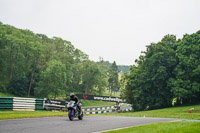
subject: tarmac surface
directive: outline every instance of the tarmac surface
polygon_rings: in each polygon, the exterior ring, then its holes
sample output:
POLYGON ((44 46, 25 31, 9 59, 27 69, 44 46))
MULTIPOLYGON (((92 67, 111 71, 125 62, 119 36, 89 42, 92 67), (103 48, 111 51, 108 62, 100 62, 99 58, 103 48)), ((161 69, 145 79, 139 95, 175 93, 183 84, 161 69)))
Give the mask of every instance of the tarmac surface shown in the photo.
POLYGON ((181 121, 181 119, 163 118, 153 118, 133 117, 125 117, 105 116, 92 115, 90 116, 84 116, 83 120, 79 120, 75 117, 74 121, 70 121, 68 117, 52 117, 32 118, 18 119, 0 120, 0 133, 71 133, 69 132, 78 133, 91 133, 109 130, 128 127, 149 124, 149 123, 164 122, 181 121))

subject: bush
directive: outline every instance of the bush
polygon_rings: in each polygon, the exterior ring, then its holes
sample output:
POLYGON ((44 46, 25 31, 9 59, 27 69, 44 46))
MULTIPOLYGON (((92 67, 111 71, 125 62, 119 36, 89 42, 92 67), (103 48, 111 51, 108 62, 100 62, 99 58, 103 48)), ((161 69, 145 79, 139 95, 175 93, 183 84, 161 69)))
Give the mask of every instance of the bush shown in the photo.
POLYGON ((8 87, 8 92, 17 96, 26 96, 28 92, 29 84, 28 79, 26 78, 21 78, 19 79, 15 79, 11 81, 8 87))
POLYGON ((6 88, 4 84, 0 83, 0 92, 6 93, 7 92, 6 88))

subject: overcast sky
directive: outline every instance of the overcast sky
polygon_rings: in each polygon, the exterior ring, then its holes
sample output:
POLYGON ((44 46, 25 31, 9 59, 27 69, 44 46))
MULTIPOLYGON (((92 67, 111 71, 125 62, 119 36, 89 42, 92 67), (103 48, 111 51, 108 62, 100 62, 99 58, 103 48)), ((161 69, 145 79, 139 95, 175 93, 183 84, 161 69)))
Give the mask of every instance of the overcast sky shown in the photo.
POLYGON ((23 29, 28 29, 36 33, 46 34, 49 37, 57 36, 69 41, 77 48, 89 55, 90 60, 98 61, 100 57, 111 62, 115 61, 119 65, 133 65, 136 58, 138 58, 142 51, 146 51, 146 46, 153 42, 159 42, 166 34, 173 34, 180 38, 185 34, 191 34, 199 30, 200 30, 200 0, 0 0, 0 21, 7 24, 23 29))

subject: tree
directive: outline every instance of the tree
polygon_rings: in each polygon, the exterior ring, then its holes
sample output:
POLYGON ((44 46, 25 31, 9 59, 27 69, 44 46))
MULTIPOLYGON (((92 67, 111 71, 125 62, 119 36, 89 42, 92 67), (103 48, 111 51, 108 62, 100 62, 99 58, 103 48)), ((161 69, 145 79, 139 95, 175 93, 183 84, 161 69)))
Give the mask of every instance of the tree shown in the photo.
POLYGON ((70 80, 67 80, 67 87, 68 91, 71 91, 68 93, 73 92, 77 92, 77 91, 81 93, 85 93, 84 88, 82 82, 83 67, 83 63, 81 62, 76 63, 72 64, 69 75, 70 76, 70 80))
POLYGON ((112 96, 112 92, 116 92, 119 91, 118 75, 118 68, 115 61, 114 61, 109 69, 109 80, 108 78, 109 86, 108 87, 110 91, 110 96, 112 96))
POLYGON ((191 35, 184 35, 183 39, 178 41, 178 45, 176 50, 176 54, 179 61, 179 62, 175 69, 174 70, 175 76, 170 79, 169 85, 172 89, 172 92, 177 101, 177 104, 191 103, 195 103, 199 101, 200 99, 200 72, 200 45, 200 31, 198 31, 198 32, 191 35))
POLYGON ((176 45, 176 37, 172 35, 166 35, 160 42, 156 43, 152 43, 151 45, 147 46, 147 50, 142 57, 141 55, 139 60, 136 60, 137 66, 132 66, 130 76, 129 74, 128 79, 127 86, 125 94, 126 94, 128 99, 126 100, 133 104, 135 110, 153 109, 167 107, 171 106, 173 98, 170 87, 168 86, 168 82, 171 77, 174 77, 173 71, 177 64, 177 59, 175 55, 176 45))
POLYGON ((128 73, 122 73, 119 81, 120 91, 121 92, 120 95, 121 98, 126 99, 125 96, 126 98, 126 93, 125 95, 126 91, 126 88, 128 80, 128 73))
POLYGON ((22 78, 18 79, 20 78, 14 79, 10 82, 10 83, 8 87, 8 92, 17 96, 26 96, 28 89, 28 82, 27 78, 23 77, 25 78, 22 78))
POLYGON ((83 62, 82 71, 82 76, 81 74, 82 81, 81 79, 82 83, 82 84, 85 90, 85 94, 93 94, 97 93, 95 91, 95 86, 97 86, 98 80, 100 73, 100 71, 96 63, 88 60, 89 61, 85 61, 83 62))
POLYGON ((100 60, 98 64, 99 69, 100 71, 98 79, 97 77, 97 82, 98 94, 101 95, 102 95, 108 85, 108 76, 107 72, 108 74, 108 69, 107 65, 106 65, 104 60, 102 59, 104 58, 100 58, 100 60))
MULTIPOLYGON (((28 96, 33 95, 35 91, 38 96, 41 91, 45 97, 53 93, 51 88, 49 92, 47 88, 42 89, 37 87, 46 86, 45 80, 46 80, 44 75, 48 75, 48 70, 52 64, 49 62, 57 61, 61 63, 65 66, 66 80, 64 89, 67 93, 70 89, 75 90, 73 89, 81 90, 84 86, 81 76, 83 75, 83 62, 88 60, 88 56, 80 50, 75 48, 70 42, 58 37, 49 38, 45 35, 41 34, 35 34, 31 31, 27 30, 18 29, 14 27, 0 23, 0 82, 1 90, 6 91, 7 87, 12 85, 14 81, 19 81, 25 77, 28 81, 28 88, 25 89, 28 96), (35 90, 36 85, 37 89, 35 90)), ((19 83, 25 83, 24 81, 19 83)), ((52 71, 52 73, 56 73, 52 71)))
POLYGON ((66 69, 65 65, 58 61, 54 60, 53 60, 48 63, 48 66, 45 71, 41 73, 40 82, 38 83, 37 90, 37 95, 39 96, 43 96, 47 97, 49 94, 54 96, 54 99, 60 94, 64 91, 64 88, 66 84, 66 69))

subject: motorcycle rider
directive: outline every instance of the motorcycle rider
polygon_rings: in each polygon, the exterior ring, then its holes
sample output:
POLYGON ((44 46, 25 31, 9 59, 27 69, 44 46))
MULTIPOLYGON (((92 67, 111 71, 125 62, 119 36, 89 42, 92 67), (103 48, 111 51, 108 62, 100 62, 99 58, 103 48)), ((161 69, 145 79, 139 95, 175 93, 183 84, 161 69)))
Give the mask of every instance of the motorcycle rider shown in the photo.
POLYGON ((79 105, 81 105, 79 100, 77 96, 76 97, 74 93, 71 93, 70 96, 70 101, 73 100, 71 101, 75 101, 75 103, 79 109, 79 114, 81 114, 81 106, 79 105))

